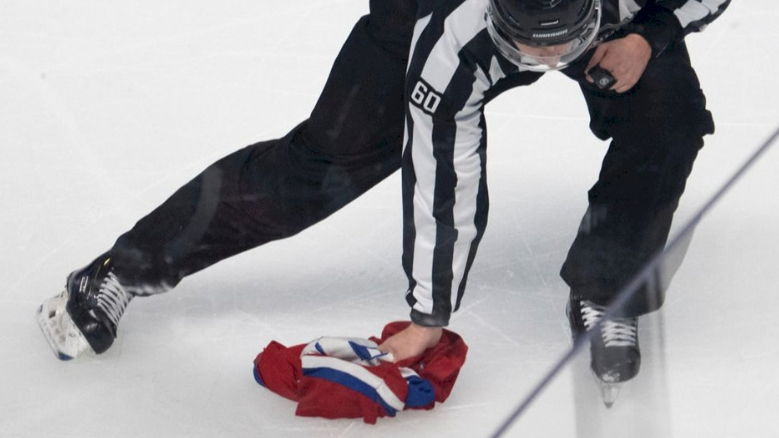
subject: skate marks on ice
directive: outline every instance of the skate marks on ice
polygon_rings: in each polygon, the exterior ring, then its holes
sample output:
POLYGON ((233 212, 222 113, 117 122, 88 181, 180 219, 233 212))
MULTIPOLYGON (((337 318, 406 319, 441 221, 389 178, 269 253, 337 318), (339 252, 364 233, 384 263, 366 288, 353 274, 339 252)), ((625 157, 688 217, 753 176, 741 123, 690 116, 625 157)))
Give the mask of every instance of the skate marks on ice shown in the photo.
MULTIPOLYGON (((602 322, 610 319, 634 296, 644 290, 651 291, 664 291, 679 268, 690 245, 695 229, 700 223, 733 187, 774 145, 779 137, 778 127, 767 138, 704 204, 667 244, 665 250, 651 258, 641 271, 626 285, 596 324, 574 342, 573 346, 530 392, 492 435, 493 438, 505 436, 515 423, 554 381, 565 368, 570 366, 574 369, 577 418, 577 425, 584 425, 585 429, 591 425, 600 425, 600 422, 592 423, 588 419, 604 417, 595 415, 587 409, 582 410, 581 406, 590 407, 594 404, 601 404, 594 399, 587 401, 594 393, 598 398, 609 397, 602 406, 607 409, 613 407, 615 402, 614 395, 618 392, 628 393, 625 389, 603 391, 602 383, 596 378, 593 385, 589 362, 589 337, 599 335, 602 322), (587 382, 592 386, 588 389, 583 382, 587 382)), ((623 387, 644 379, 651 383, 642 387, 647 390, 633 400, 660 400, 660 407, 668 395, 661 392, 654 396, 653 392, 660 388, 667 388, 664 367, 666 361, 657 359, 647 364, 663 371, 647 371, 648 366, 643 366, 638 378, 622 383, 623 387), (643 373, 644 378, 638 380, 643 373)), ((653 328, 661 333, 657 343, 652 344, 657 351, 657 358, 661 357, 665 350, 662 345, 662 341, 665 337, 662 332, 663 323, 659 323, 653 328)), ((670 415, 665 415, 664 423, 670 425, 670 415)), ((606 436, 599 430, 597 436, 606 436)), ((660 412, 668 410, 661 407, 660 411, 649 412, 660 412)), ((631 391, 640 389, 638 384, 631 391)), ((585 432, 582 436, 592 436, 585 432)), ((655 436, 671 436, 667 434, 655 436)))

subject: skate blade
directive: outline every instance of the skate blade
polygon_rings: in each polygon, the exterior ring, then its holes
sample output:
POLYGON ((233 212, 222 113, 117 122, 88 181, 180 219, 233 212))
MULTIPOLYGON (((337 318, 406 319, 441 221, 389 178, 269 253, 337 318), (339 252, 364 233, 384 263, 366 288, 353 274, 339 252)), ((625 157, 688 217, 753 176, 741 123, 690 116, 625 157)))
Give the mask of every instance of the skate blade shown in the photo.
POLYGON ((622 382, 612 381, 614 382, 609 382, 602 379, 592 370, 591 370, 593 377, 598 385, 603 402, 606 408, 612 408, 620 393, 622 382))
POLYGON ((57 358, 63 361, 71 360, 92 349, 67 312, 66 307, 69 295, 66 289, 62 293, 44 302, 36 311, 36 319, 48 343, 57 358))
POLYGON ((598 382, 600 387, 601 396, 606 407, 607 408, 612 408, 619 395, 621 387, 621 384, 598 382))

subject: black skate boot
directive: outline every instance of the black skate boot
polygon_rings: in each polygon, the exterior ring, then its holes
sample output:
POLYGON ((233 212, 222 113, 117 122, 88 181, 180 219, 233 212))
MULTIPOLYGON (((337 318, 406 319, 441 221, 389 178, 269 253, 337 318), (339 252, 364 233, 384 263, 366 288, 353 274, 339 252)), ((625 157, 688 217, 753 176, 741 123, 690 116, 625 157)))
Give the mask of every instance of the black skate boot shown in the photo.
MULTIPOLYGON (((638 338, 637 318, 615 318, 605 320, 601 323, 599 332, 590 336, 591 369, 600 387, 604 402, 607 407, 612 407, 619 393, 620 384, 633 378, 639 373, 641 359, 638 338)), ((567 307, 567 313, 574 341, 583 335, 602 319, 605 308, 589 301, 580 299, 572 296, 567 307)))
POLYGON ((105 352, 112 344, 116 336, 118 323, 127 306, 133 297, 119 281, 113 271, 112 258, 106 253, 84 268, 69 274, 64 291, 45 302, 39 307, 37 315, 40 326, 50 345, 59 359, 70 360, 89 350, 97 354, 105 352))

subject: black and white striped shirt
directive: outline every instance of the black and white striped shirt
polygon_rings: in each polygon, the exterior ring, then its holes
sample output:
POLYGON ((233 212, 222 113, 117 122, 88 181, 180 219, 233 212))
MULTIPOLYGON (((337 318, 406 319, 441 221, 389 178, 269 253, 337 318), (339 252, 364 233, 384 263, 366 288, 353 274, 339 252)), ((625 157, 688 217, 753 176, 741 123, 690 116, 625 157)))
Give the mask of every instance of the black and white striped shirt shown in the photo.
MULTIPOLYGON (((499 54, 486 30, 485 11, 489 0, 434 0, 421 2, 412 42, 406 81, 407 109, 403 158, 404 245, 403 264, 409 280, 407 299, 412 308, 412 320, 420 325, 435 326, 447 325, 451 313, 459 307, 470 268, 486 226, 488 203, 485 167, 486 136, 483 108, 485 97, 495 93, 496 84, 503 79, 525 74, 499 54)), ((682 39, 687 33, 702 29, 725 9, 730 0, 605 0, 601 32, 604 38, 620 27, 637 22, 646 22, 661 29, 650 28, 645 35, 655 51, 661 51, 669 42, 663 38, 682 39)))

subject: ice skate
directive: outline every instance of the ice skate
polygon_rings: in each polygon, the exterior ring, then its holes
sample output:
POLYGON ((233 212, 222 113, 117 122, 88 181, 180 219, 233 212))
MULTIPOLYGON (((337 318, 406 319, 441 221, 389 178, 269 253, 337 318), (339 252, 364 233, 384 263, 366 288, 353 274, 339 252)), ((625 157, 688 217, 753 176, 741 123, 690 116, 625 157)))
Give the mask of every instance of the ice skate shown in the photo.
POLYGON ((86 352, 103 353, 111 346, 115 338, 119 321, 133 295, 126 291, 114 273, 111 255, 103 255, 84 268, 69 274, 64 290, 58 295, 44 302, 39 308, 36 313, 39 324, 46 338, 57 357, 62 360, 70 360, 86 352))
MULTIPOLYGON (((608 408, 612 407, 618 396, 622 383, 633 378, 638 374, 640 367, 640 351, 638 343, 637 324, 637 318, 614 318, 605 320, 599 325, 599 333, 592 333, 590 339, 591 369, 599 386, 604 403, 608 408)), ((605 308, 588 301, 572 297, 569 302, 567 312, 573 336, 576 339, 595 326, 602 318, 605 308)))

